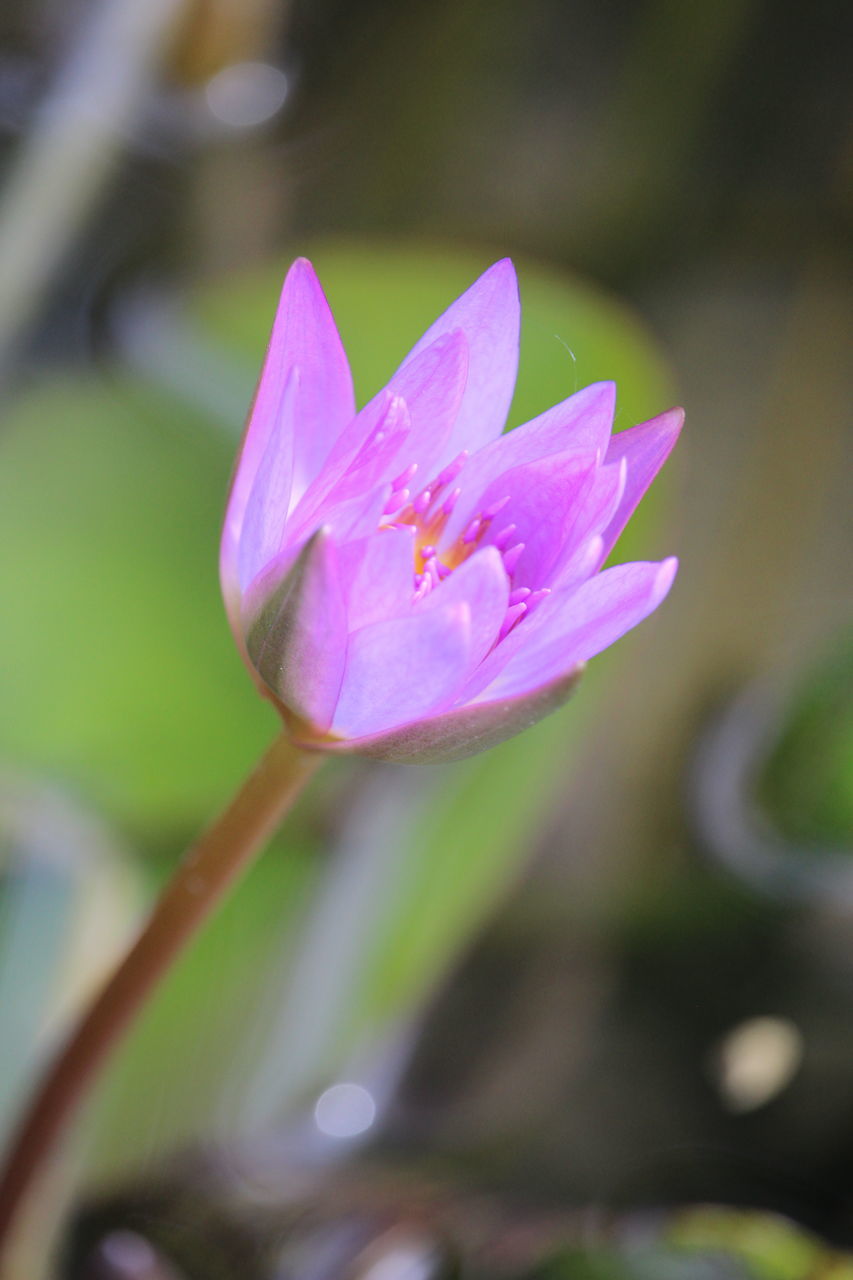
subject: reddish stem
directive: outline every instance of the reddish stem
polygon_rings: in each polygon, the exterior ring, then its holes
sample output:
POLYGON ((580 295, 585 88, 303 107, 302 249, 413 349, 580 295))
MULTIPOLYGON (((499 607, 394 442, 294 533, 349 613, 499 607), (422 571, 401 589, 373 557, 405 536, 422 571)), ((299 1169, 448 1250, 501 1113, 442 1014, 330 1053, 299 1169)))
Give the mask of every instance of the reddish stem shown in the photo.
POLYGON ((0 1179, 0 1257, 4 1252, 13 1222, 40 1171, 111 1054, 158 983, 237 878, 264 847, 323 757, 298 750, 284 733, 278 737, 225 810, 189 850, 162 894, 137 940, 75 1028, 47 1070, 12 1141, 0 1179))

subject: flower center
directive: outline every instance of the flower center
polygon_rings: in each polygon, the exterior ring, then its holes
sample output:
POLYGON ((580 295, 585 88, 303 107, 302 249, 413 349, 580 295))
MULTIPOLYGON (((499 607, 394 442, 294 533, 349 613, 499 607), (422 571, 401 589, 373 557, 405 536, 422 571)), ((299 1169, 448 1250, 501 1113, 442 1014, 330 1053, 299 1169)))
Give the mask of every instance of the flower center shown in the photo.
POLYGON ((422 599, 482 545, 487 535, 489 543, 501 553, 505 570, 513 586, 509 599, 509 607, 499 635, 499 641, 550 592, 546 587, 537 591, 514 585, 513 576, 526 544, 516 540, 516 524, 497 521, 497 532, 491 534, 497 518, 510 501, 508 496, 492 504, 475 515, 453 541, 442 546, 441 541, 462 490, 453 486, 469 456, 463 451, 412 499, 410 486, 418 468, 415 462, 392 482, 392 492, 384 510, 384 517, 394 517, 380 528, 414 528, 414 592, 416 601, 422 599))

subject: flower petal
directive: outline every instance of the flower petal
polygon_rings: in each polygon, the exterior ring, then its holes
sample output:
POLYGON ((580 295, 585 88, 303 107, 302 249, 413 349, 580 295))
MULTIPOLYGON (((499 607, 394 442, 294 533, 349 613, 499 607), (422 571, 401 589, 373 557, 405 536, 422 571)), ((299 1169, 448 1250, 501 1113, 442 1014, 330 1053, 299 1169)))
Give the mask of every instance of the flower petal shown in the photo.
POLYGON ((609 443, 615 405, 615 383, 601 382, 586 387, 532 420, 509 431, 487 444, 466 462, 462 476, 464 480, 463 491, 447 529, 447 536, 451 541, 485 504, 483 496, 493 481, 511 469, 556 455, 575 453, 604 456, 609 443))
POLYGON ((470 650, 471 612, 466 603, 425 610, 365 627, 350 636, 345 674, 332 725, 332 733, 345 738, 362 737, 421 718, 448 700, 459 686, 461 672, 466 669, 470 650))
POLYGON ((522 623, 509 638, 517 638, 515 652, 494 680, 474 697, 475 704, 488 703, 524 694, 559 678, 608 647, 652 612, 668 594, 677 570, 677 561, 673 558, 661 563, 635 562, 608 569, 583 583, 578 589, 552 596, 530 620, 530 631, 525 641, 522 623))
POLYGON ((341 575, 347 600, 349 632, 407 611, 413 592, 414 553, 414 527, 409 528, 379 530, 364 538, 346 544, 340 548, 341 575))
POLYGON ((624 493, 627 471, 627 465, 624 459, 618 464, 597 467, 591 485, 580 495, 578 503, 567 526, 566 536, 548 585, 555 589, 565 587, 576 580, 580 565, 587 566, 584 577, 601 568, 603 547, 601 531, 609 525, 624 493), (591 541, 597 544, 596 558, 589 555, 591 541))
POLYGON ((519 304, 517 279, 510 259, 503 259, 490 268, 438 318, 412 350, 389 385, 396 386, 396 378, 406 366, 439 337, 456 329, 464 331, 470 354, 467 388, 448 446, 441 458, 447 460, 463 449, 474 451, 502 432, 512 397, 517 373, 519 337, 519 304))
POLYGON ((457 328, 437 335, 429 344, 423 339, 388 383, 388 391, 404 399, 411 419, 411 434, 406 443, 406 463, 417 462, 423 483, 428 483, 433 469, 448 451, 448 443, 456 428, 461 408, 467 401, 467 388, 470 366, 469 344, 463 331, 457 328))
POLYGON ((604 534, 604 555, 608 555, 639 502, 676 443, 684 421, 684 410, 675 407, 648 421, 613 436, 605 459, 607 463, 615 463, 624 458, 627 462, 627 480, 624 494, 617 510, 604 534))
POLYGON ((370 736, 330 744, 330 750, 353 752, 373 758, 404 764, 425 764, 457 761, 493 747, 530 727, 565 703, 576 688, 585 668, 581 665, 552 681, 541 685, 528 693, 488 703, 463 706, 370 736))
POLYGON ((285 527, 292 488, 294 421, 295 406, 298 396, 299 369, 295 367, 289 371, 283 392, 281 407, 275 419, 247 501, 237 552, 237 569, 240 588, 244 591, 265 565, 277 556, 285 527))
POLYGON ((462 687, 471 672, 485 657, 495 643, 509 605, 510 584, 500 554, 496 548, 488 546, 479 550, 460 565, 450 576, 414 607, 413 615, 422 615, 431 609, 466 603, 470 611, 471 619, 470 647, 466 667, 459 670, 458 688, 462 687))
POLYGON ((513 574, 515 583, 534 588, 547 585, 588 494, 594 485, 598 464, 595 456, 570 453, 540 460, 514 468, 494 480, 482 495, 483 508, 508 497, 507 509, 494 520, 484 538, 485 543, 500 537, 503 528, 510 522, 515 526, 514 541, 525 545, 513 574))
POLYGON ((354 497, 363 496, 379 483, 411 430, 411 419, 404 399, 384 389, 362 410, 337 439, 327 462, 309 486, 292 513, 287 530, 288 540, 300 540, 309 528, 321 521, 326 523, 326 511, 354 497))
MULTIPOLYGON (((258 674, 281 702, 296 715, 323 731, 330 725, 345 669, 347 645, 346 608, 335 545, 326 529, 321 529, 312 537, 296 559, 273 586, 274 566, 269 567, 247 594, 244 604, 246 649, 258 674)), ((292 553, 286 551, 280 559, 292 558, 292 553)))

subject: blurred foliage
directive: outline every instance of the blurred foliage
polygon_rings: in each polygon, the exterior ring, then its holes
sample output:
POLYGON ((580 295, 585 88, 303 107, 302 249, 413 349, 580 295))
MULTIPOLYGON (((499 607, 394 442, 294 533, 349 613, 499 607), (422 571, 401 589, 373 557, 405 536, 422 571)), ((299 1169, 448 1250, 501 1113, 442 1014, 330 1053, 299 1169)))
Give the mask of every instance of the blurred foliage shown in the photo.
POLYGON ((0 445, 0 538, 20 550, 0 563, 0 593, 10 603, 0 641, 0 701, 5 709, 0 730, 0 752, 24 766, 81 787, 96 808, 150 834, 188 829, 223 798, 270 734, 275 723, 253 695, 223 619, 216 576, 218 532, 232 449, 192 408, 164 392, 116 374, 108 378, 64 378, 33 388, 7 410, 0 445))
POLYGON ((116 952, 122 947, 140 905, 140 889, 133 865, 112 831, 102 821, 76 807, 63 794, 19 777, 0 777, 0 1148, 30 1083, 33 1060, 45 1051, 56 1030, 101 979, 116 952))
POLYGON ((853 851, 853 645, 847 635, 801 682, 780 735, 759 781, 759 793, 781 834, 796 842, 845 846, 853 851))
POLYGON ((638 1223, 624 1231, 624 1242, 600 1247, 574 1247, 562 1249, 524 1274, 523 1280, 819 1280, 853 1280, 853 1258, 835 1252, 788 1220, 766 1214, 739 1211, 715 1206, 701 1206, 693 1209, 676 1211, 660 1219, 657 1231, 638 1223))

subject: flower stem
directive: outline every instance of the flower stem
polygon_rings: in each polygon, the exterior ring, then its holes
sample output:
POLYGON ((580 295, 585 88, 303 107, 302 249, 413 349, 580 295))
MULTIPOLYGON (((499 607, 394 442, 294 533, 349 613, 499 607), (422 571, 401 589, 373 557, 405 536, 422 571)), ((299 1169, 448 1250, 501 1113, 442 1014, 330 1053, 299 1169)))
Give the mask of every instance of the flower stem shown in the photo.
POLYGON ((286 735, 280 734, 222 814, 189 849, 134 944, 59 1051, 36 1092, 14 1138, 0 1178, 0 1252, 4 1248, 12 1223, 38 1174, 109 1057, 163 975, 223 897, 230 886, 265 845, 323 757, 294 747, 286 735))

